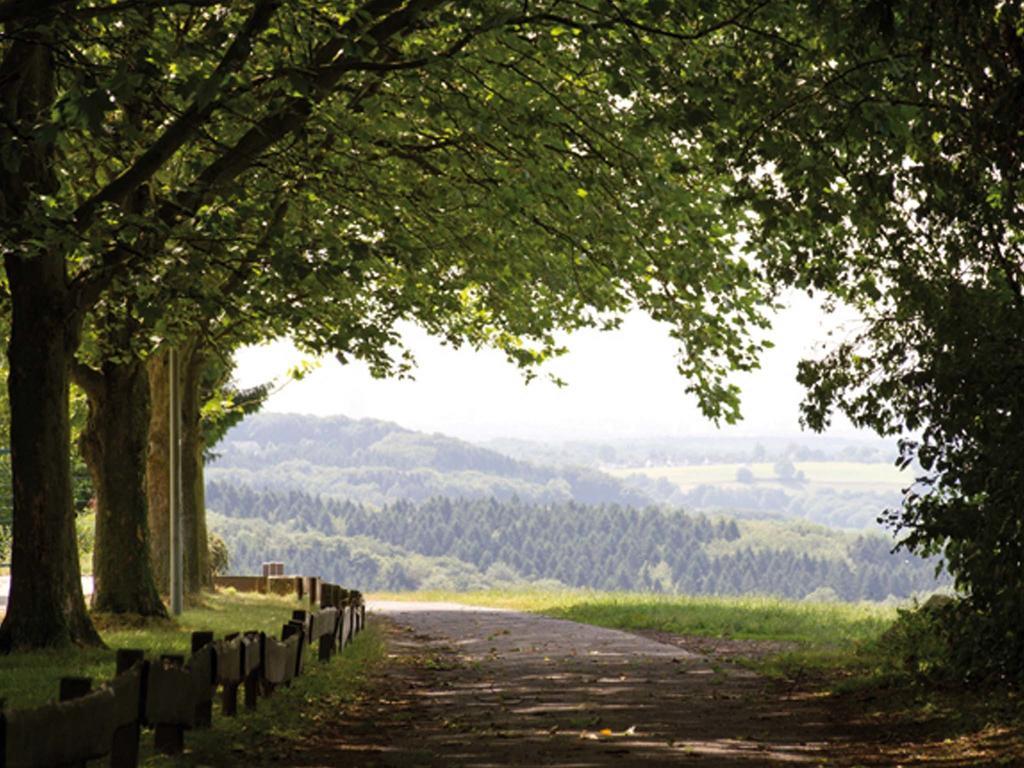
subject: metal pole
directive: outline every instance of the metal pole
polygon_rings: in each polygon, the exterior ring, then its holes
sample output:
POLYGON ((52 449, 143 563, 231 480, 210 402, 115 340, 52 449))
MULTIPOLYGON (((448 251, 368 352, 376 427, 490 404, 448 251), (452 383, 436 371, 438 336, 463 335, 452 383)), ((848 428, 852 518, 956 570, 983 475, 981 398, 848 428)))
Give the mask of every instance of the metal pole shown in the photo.
POLYGON ((170 514, 169 525, 169 582, 172 614, 180 615, 182 611, 183 595, 183 559, 181 529, 181 451, 180 436, 181 416, 179 364, 177 349, 171 348, 169 352, 169 399, 170 403, 169 426, 169 510, 170 514))

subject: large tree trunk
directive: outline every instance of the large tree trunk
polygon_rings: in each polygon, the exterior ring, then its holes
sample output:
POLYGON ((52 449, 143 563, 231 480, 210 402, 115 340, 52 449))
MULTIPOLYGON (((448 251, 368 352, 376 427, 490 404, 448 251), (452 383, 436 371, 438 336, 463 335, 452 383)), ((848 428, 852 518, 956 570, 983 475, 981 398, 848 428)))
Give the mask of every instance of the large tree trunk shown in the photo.
MULTIPOLYGON (((193 597, 210 584, 203 468, 203 445, 200 414, 202 404, 200 386, 205 353, 197 339, 181 345, 181 359, 182 425, 182 498, 183 586, 185 594, 193 597)), ((151 540, 150 549, 160 591, 167 593, 169 586, 169 457, 168 453, 169 419, 168 352, 162 351, 151 357, 148 365, 151 408, 147 462, 147 491, 151 540)))
POLYGON ((12 575, 7 613, 0 630, 0 649, 52 647, 75 643, 101 643, 87 613, 81 585, 70 478, 69 364, 78 339, 79 323, 69 288, 63 253, 28 247, 22 252, 14 250, 15 243, 28 242, 32 229, 25 230, 28 204, 34 194, 57 189, 53 166, 53 146, 36 133, 15 136, 8 127, 43 125, 54 102, 53 48, 48 29, 42 27, 13 33, 0 68, 0 143, 8 154, 6 171, 0 174, 0 237, 13 250, 4 257, 10 295, 12 328, 8 346, 13 518, 12 575))
POLYGON ((169 356, 167 351, 162 349, 150 357, 147 366, 150 397, 150 412, 146 461, 146 491, 148 506, 148 524, 150 535, 150 555, 155 582, 159 591, 164 594, 169 593, 169 382, 169 356))
POLYGON ((182 469, 183 475, 182 524, 184 559, 184 591, 190 595, 197 595, 204 586, 210 586, 209 562, 204 488, 203 459, 204 449, 201 424, 201 378, 206 359, 205 351, 198 340, 184 346, 182 365, 182 469))
POLYGON ((87 614, 81 585, 70 477, 70 429, 68 413, 70 349, 75 341, 67 326, 67 295, 63 257, 41 254, 29 259, 7 257, 6 268, 11 289, 12 331, 8 349, 13 495, 13 542, 11 564, 12 577, 7 614, 0 631, 0 649, 51 647, 75 643, 101 642, 87 614))
POLYGON ((145 480, 149 414, 149 384, 145 365, 141 360, 133 359, 128 362, 104 362, 101 373, 80 367, 79 381, 89 397, 89 418, 81 440, 82 449, 92 477, 96 496, 96 529, 93 572, 95 582, 93 608, 101 611, 161 616, 167 615, 154 581, 150 558, 145 480))

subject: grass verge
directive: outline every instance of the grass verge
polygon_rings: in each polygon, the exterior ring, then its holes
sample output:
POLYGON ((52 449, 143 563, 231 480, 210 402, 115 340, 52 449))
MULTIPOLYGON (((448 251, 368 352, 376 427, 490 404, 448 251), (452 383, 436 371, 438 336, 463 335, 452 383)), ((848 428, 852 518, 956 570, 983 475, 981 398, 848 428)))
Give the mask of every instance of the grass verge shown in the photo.
MULTIPOLYGON (((152 733, 144 730, 141 743, 141 764, 154 767, 193 766, 276 765, 338 711, 338 707, 358 696, 386 656, 382 631, 372 621, 351 645, 325 665, 309 659, 302 676, 267 698, 261 698, 255 711, 240 709, 237 718, 222 717, 215 701, 213 729, 188 731, 185 754, 172 758, 152 753, 152 733)), ((277 635, 293 610, 309 606, 289 598, 228 592, 204 596, 202 603, 185 611, 177 620, 126 620, 120 617, 94 614, 94 619, 107 647, 18 653, 0 657, 0 690, 8 708, 29 708, 56 699, 61 676, 90 676, 98 683, 112 678, 117 648, 142 648, 149 657, 161 653, 188 653, 191 631, 212 630, 218 638, 229 632, 255 630, 277 635)))
POLYGON ((0 657, 0 690, 9 708, 33 707, 56 699, 60 677, 66 676, 85 676, 99 682, 113 678, 115 671, 115 651, 121 648, 137 648, 145 650, 148 656, 163 653, 189 654, 191 631, 213 630, 218 638, 229 632, 253 630, 277 634, 295 608, 308 608, 308 604, 284 597, 234 593, 205 594, 201 603, 185 611, 176 620, 142 619, 127 620, 115 615, 93 614, 94 620, 107 648, 74 648, 16 653, 0 657))
POLYGON ((627 630, 653 630, 700 637, 763 640, 798 644, 804 650, 822 653, 854 648, 877 639, 896 619, 897 614, 894 608, 872 604, 808 603, 765 597, 699 597, 581 591, 517 591, 490 590, 466 593, 428 592, 371 595, 371 599, 426 600, 448 601, 520 610, 611 628, 627 630))

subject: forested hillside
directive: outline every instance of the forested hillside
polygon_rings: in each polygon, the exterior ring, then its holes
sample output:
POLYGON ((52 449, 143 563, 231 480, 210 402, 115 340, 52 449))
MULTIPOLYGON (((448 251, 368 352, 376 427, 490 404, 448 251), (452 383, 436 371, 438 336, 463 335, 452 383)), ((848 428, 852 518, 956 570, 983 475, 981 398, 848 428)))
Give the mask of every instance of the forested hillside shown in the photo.
POLYGON ((574 503, 538 504, 517 500, 433 498, 419 504, 403 500, 378 509, 297 491, 281 493, 212 481, 206 490, 212 528, 227 541, 234 573, 256 572, 262 560, 281 559, 291 569, 363 585, 366 590, 432 588, 466 589, 514 583, 554 583, 573 587, 709 594, 764 593, 799 598, 814 594, 852 600, 903 597, 937 587, 933 563, 890 552, 891 543, 880 536, 844 534, 804 523, 747 522, 659 509, 574 503))
POLYGON ((439 434, 420 433, 385 421, 270 413, 253 415, 227 433, 207 471, 209 479, 281 492, 298 490, 377 507, 402 500, 422 502, 434 497, 517 500, 542 504, 575 502, 637 506, 667 504, 691 510, 746 518, 799 519, 848 529, 877 529, 876 521, 885 509, 899 507, 900 497, 898 490, 873 488, 854 489, 813 484, 737 484, 731 475, 726 482, 706 482, 685 489, 665 478, 635 473, 617 477, 598 468, 616 461, 671 460, 698 462, 700 449, 710 451, 705 458, 733 461, 765 461, 775 457, 799 460, 872 460, 863 466, 882 466, 888 443, 832 439, 795 441, 788 438, 738 439, 696 438, 673 441, 624 441, 621 445, 578 443, 551 445, 520 441, 495 441, 491 444, 512 455, 439 434))
POLYGON ((574 467, 551 468, 532 464, 448 436, 411 431, 389 422, 368 419, 356 420, 340 416, 325 418, 287 414, 257 414, 235 427, 217 447, 217 455, 206 473, 210 479, 244 483, 255 487, 279 490, 296 489, 376 505, 404 499, 421 501, 435 496, 508 499, 515 498, 543 503, 569 501, 645 505, 655 500, 646 489, 664 488, 668 494, 674 492, 671 484, 648 481, 635 482, 620 480, 592 468, 574 467))

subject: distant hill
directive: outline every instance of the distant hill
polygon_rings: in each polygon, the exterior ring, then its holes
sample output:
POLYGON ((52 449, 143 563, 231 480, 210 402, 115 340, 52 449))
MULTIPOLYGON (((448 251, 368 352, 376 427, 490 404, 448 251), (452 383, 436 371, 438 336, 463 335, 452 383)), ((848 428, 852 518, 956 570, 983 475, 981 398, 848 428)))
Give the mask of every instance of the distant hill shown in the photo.
POLYGON ((711 436, 627 438, 600 441, 586 440, 541 441, 501 438, 485 441, 482 446, 512 457, 550 465, 588 466, 592 468, 696 465, 712 463, 734 464, 768 462, 786 459, 796 462, 848 462, 892 464, 898 453, 896 441, 881 438, 812 435, 739 437, 711 436))
MULTIPOLYGON (((749 482, 737 482, 732 466, 691 465, 658 477, 639 471, 620 478, 596 468, 554 462, 540 447, 531 452, 520 444, 516 456, 439 434, 425 434, 386 421, 258 413, 232 429, 215 450, 219 455, 206 470, 210 528, 226 539, 235 572, 254 572, 263 560, 280 559, 290 568, 373 589, 468 588, 526 584, 710 594, 764 593, 798 598, 813 595, 851 600, 901 598, 937 587, 933 563, 891 552, 892 540, 880 535, 836 531, 811 522, 817 520, 841 527, 866 529, 891 497, 883 488, 835 488, 794 478, 790 484, 771 481, 772 464, 753 464, 749 482)), ((878 474, 885 466, 862 462, 852 467, 878 474)), ((767 448, 747 452, 764 459, 767 448)))
POLYGON ((296 491, 281 494, 213 481, 207 488, 211 528, 226 540, 234 572, 255 572, 263 560, 280 559, 294 572, 315 573, 369 590, 444 589, 458 590, 528 584, 695 594, 761 594, 850 600, 899 598, 934 589, 945 582, 934 577, 934 563, 891 551, 891 542, 879 535, 856 535, 802 522, 738 521, 657 508, 638 509, 616 505, 538 504, 510 501, 435 498, 416 505, 404 500, 373 511, 353 502, 327 499, 296 491))
MULTIPOLYGON (((207 469, 207 479, 243 483, 253 487, 286 491, 296 489, 376 506, 399 500, 422 501, 435 496, 474 498, 518 499, 543 503, 574 501, 586 503, 613 503, 642 506, 660 500, 659 483, 648 479, 618 479, 593 468, 566 466, 542 466, 447 436, 413 431, 386 421, 270 413, 253 415, 231 430, 215 450, 216 456, 207 469)), ((661 494, 675 492, 671 484, 661 483, 661 494)))
POLYGON ((378 507, 401 500, 422 502, 434 497, 510 500, 545 504, 567 502, 644 506, 660 503, 693 511, 751 519, 799 519, 852 530, 878 530, 876 520, 885 509, 899 506, 900 494, 896 486, 833 481, 817 482, 812 472, 809 483, 736 482, 737 469, 749 466, 758 476, 774 460, 813 461, 851 477, 885 475, 892 447, 887 441, 837 438, 696 438, 629 440, 602 443, 570 442, 554 444, 509 440, 478 445, 441 434, 414 431, 388 421, 268 413, 251 416, 233 429, 215 449, 218 456, 207 469, 207 479, 284 492, 297 490, 378 507))

